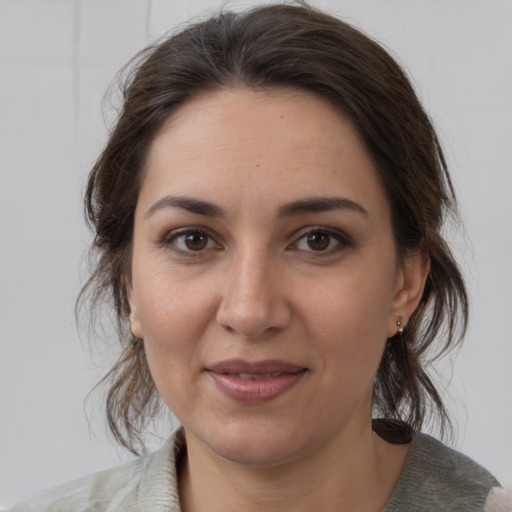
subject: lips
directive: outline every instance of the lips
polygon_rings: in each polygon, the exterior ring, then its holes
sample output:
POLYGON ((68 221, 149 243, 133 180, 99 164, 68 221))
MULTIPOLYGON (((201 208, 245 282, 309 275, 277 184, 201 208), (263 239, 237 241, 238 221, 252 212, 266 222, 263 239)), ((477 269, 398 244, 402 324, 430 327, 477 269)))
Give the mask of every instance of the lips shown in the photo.
POLYGON ((274 372, 276 373, 260 374, 243 373, 237 374, 239 378, 247 380, 263 380, 279 376, 282 373, 278 372, 274 372))
POLYGON ((276 399, 298 384, 307 372, 307 368, 283 361, 275 360, 268 360, 251 363, 240 360, 228 360, 210 366, 206 370, 220 392, 229 398, 241 403, 250 404, 262 403, 276 399))

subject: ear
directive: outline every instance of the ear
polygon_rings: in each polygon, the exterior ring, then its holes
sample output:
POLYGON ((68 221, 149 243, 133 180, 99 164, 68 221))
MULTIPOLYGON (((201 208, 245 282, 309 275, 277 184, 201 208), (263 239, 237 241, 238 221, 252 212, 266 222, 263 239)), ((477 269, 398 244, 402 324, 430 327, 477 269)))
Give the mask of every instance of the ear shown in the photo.
POLYGON ((404 328, 407 324, 409 319, 416 309, 421 299, 425 285, 430 269, 430 259, 426 251, 417 251, 406 254, 397 272, 396 286, 388 324, 388 338, 397 334, 398 328, 397 322, 400 321, 404 328))
POLYGON ((132 334, 135 338, 141 339, 143 338, 141 325, 137 307, 135 302, 133 287, 130 279, 126 279, 126 288, 130 311, 129 316, 130 326, 130 330, 132 334))

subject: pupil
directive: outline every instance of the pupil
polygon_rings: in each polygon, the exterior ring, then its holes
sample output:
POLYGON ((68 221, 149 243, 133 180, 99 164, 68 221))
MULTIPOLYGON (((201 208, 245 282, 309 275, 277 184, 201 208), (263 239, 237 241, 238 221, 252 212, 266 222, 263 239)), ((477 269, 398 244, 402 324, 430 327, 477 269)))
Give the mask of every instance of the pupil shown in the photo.
POLYGON ((329 245, 330 239, 329 235, 325 233, 313 233, 308 236, 308 244, 310 248, 317 251, 326 249, 329 245))
POLYGON ((197 251, 202 249, 206 247, 207 242, 207 238, 202 234, 197 232, 193 233, 187 235, 185 239, 185 243, 188 249, 197 251))

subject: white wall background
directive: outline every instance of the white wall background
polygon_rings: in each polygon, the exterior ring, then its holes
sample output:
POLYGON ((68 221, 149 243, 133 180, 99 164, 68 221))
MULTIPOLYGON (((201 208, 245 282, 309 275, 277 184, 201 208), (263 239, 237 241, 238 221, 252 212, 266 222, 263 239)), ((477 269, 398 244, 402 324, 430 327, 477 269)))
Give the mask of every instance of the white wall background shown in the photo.
MULTIPOLYGON (((0 0, 0 333, 0 507, 10 505, 29 492, 57 484, 119 463, 129 457, 106 442, 99 404, 92 418, 96 433, 91 435, 84 411, 84 397, 103 371, 101 357, 92 358, 76 333, 73 313, 74 301, 80 285, 80 263, 88 238, 81 215, 81 191, 89 168, 104 139, 105 129, 100 105, 107 86, 117 70, 141 47, 179 22, 219 5, 218 0, 0 0)), ((390 48, 410 71, 428 109, 440 130, 455 179, 469 240, 459 237, 455 249, 464 260, 473 300, 472 322, 467 340, 454 365, 451 392, 459 436, 456 446, 492 470, 506 485, 512 485, 512 337, 510 323, 512 316, 512 0, 312 0, 312 4, 327 8, 360 26, 390 48)))

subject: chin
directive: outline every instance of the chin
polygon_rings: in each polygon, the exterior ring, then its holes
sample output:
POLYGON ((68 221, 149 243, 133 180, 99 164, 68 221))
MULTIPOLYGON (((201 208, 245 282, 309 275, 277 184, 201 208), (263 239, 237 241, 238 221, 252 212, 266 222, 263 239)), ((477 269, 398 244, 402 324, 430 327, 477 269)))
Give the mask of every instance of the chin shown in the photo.
POLYGON ((215 453, 225 459, 238 464, 259 467, 269 467, 281 465, 306 456, 309 446, 311 452, 315 449, 312 445, 318 445, 313 439, 308 443, 302 436, 300 431, 294 432, 284 428, 280 428, 276 425, 259 425, 253 421, 249 425, 238 424, 224 425, 218 436, 214 432, 210 432, 209 439, 204 440, 215 453))
POLYGON ((284 446, 280 443, 271 442, 267 446, 255 440, 243 442, 238 445, 232 442, 227 446, 220 446, 216 452, 221 457, 234 463, 246 466, 259 467, 273 467, 282 465, 294 460, 299 456, 300 450, 294 450, 293 447, 284 446))

